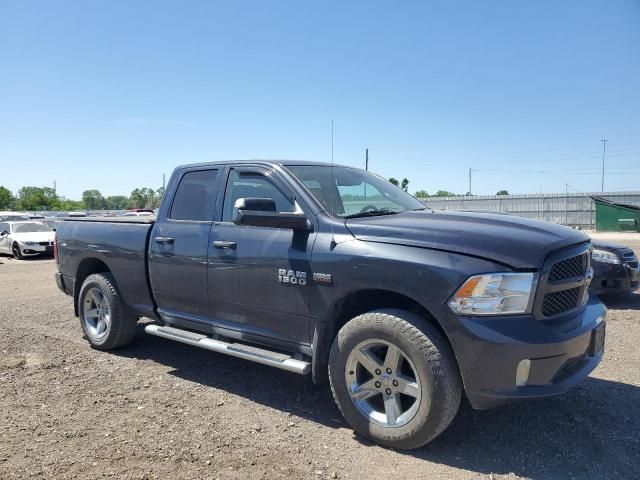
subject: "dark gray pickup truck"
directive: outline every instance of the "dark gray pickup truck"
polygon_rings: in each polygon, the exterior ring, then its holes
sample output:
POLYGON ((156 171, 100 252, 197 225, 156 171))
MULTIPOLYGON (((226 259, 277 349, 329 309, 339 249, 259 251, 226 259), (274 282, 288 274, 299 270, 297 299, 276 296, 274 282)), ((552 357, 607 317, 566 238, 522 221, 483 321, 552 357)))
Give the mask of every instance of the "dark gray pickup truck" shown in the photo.
POLYGON ((148 334, 310 376, 317 382, 329 381, 340 411, 356 431, 386 446, 412 449, 430 441, 450 424, 457 412, 463 391, 474 408, 485 409, 515 400, 544 397, 560 393, 584 379, 598 364, 603 355, 606 310, 596 298, 589 297, 591 245, 587 236, 569 228, 512 217, 487 214, 434 212, 381 177, 355 168, 297 161, 240 161, 181 166, 174 171, 157 217, 81 219, 61 222, 57 231, 58 288, 74 298, 75 310, 88 342, 101 351, 124 346, 133 339, 139 317, 154 319, 144 328, 148 334))

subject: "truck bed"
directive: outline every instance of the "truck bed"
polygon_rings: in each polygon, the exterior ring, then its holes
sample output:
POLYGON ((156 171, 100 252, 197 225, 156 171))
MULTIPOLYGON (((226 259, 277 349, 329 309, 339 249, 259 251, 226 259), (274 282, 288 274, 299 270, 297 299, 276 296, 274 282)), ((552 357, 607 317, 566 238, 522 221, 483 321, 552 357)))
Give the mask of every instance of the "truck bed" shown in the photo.
POLYGON ((132 313, 138 316, 152 316, 154 308, 153 298, 150 290, 147 269, 147 255, 150 234, 156 217, 69 217, 59 224, 56 233, 59 251, 59 270, 68 287, 76 291, 84 280, 83 272, 95 268, 96 262, 102 262, 106 270, 110 270, 117 280, 120 293, 132 313))
POLYGON ((116 216, 112 217, 67 217, 60 219, 63 221, 97 222, 116 223, 148 224, 154 224, 156 220, 155 216, 116 216))

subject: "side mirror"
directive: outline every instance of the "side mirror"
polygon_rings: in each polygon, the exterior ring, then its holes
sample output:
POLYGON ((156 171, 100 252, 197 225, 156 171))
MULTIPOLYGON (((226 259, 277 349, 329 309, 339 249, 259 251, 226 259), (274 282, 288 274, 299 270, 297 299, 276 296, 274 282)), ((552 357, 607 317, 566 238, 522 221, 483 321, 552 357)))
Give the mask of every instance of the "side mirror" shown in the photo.
POLYGON ((242 225, 301 230, 305 231, 310 229, 309 223, 303 212, 277 212, 275 200, 268 198, 239 198, 234 205, 233 223, 237 225, 242 225))
POLYGON ((8 232, 6 231, 4 231, 0 233, 0 237, 3 237, 8 235, 8 232))

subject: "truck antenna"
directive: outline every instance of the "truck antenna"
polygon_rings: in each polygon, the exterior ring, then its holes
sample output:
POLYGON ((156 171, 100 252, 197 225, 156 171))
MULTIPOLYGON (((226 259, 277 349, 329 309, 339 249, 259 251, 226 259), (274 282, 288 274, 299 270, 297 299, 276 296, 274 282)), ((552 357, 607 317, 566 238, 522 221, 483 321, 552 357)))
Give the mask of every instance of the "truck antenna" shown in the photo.
POLYGON ((331 194, 331 217, 332 215, 331 224, 331 243, 330 248, 332 249, 336 246, 333 218, 335 215, 335 193, 334 188, 337 189, 337 185, 335 181, 334 170, 334 122, 332 118, 331 123, 331 184, 332 182, 330 196, 331 194))

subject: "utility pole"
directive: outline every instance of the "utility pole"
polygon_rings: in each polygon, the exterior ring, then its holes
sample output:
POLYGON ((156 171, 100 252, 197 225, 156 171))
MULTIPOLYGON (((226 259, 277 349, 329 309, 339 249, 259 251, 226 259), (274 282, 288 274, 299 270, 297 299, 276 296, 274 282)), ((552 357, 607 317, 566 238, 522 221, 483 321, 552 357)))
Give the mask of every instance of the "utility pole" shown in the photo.
POLYGON ((478 170, 470 168, 468 170, 469 186, 468 195, 471 196, 472 194, 472 172, 474 172, 478 171, 478 170))
MULTIPOLYGON (((368 148, 366 148, 365 151, 365 170, 368 171, 369 156, 368 155, 368 148)), ((364 182, 364 194, 365 200, 367 197, 367 184, 368 183, 364 182)))
POLYGON ((602 159, 602 168, 601 187, 601 191, 603 194, 604 190, 604 184, 605 166, 605 162, 606 144, 607 140, 608 139, 604 138, 601 140, 603 144, 602 159))

